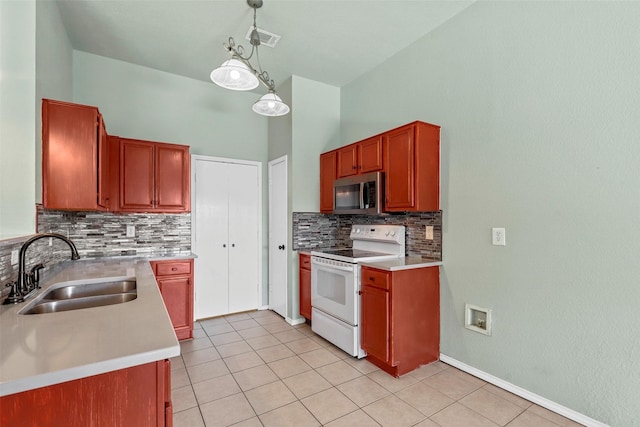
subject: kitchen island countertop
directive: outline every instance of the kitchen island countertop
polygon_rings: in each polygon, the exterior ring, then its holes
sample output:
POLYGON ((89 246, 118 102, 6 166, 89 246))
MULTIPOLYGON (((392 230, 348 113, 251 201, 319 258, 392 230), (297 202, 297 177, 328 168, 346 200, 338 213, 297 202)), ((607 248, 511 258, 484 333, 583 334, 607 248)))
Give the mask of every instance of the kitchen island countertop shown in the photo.
MULTIPOLYGON (((180 355, 180 347, 149 263, 150 259, 175 259, 181 256, 152 256, 143 258, 105 258, 62 262, 51 269, 41 279, 41 289, 36 296, 20 304, 0 306, 0 396, 6 395, 174 357, 180 355), (53 313, 24 315, 18 313, 40 297, 44 291, 65 282, 82 281, 108 277, 137 278, 137 298, 126 303, 53 313)), ((183 257, 193 258, 192 254, 183 257)))

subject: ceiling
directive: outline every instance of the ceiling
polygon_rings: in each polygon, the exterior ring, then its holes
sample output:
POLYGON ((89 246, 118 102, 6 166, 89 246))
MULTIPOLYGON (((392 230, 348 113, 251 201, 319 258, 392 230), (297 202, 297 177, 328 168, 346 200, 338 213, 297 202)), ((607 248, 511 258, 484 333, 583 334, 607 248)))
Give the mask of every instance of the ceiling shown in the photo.
MULTIPOLYGON (((257 27, 282 36, 275 48, 261 46, 259 50, 262 68, 268 72, 277 85, 294 75, 341 87, 385 61, 469 6, 475 0, 338 0, 264 0, 264 4, 257 12, 257 27)), ((253 11, 244 0, 56 0, 71 43, 74 49, 208 82, 210 71, 229 57, 222 45, 231 36, 246 48, 251 46, 244 38, 252 23, 253 11)))

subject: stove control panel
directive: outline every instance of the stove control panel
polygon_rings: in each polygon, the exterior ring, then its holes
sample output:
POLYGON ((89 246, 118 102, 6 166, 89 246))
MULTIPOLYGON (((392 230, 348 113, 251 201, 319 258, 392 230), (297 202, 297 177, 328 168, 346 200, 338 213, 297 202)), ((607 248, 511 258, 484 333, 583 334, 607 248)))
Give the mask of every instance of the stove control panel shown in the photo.
POLYGON ((353 225, 350 236, 351 240, 365 240, 389 242, 404 242, 405 227, 396 225, 373 225, 370 224, 366 225, 353 225))

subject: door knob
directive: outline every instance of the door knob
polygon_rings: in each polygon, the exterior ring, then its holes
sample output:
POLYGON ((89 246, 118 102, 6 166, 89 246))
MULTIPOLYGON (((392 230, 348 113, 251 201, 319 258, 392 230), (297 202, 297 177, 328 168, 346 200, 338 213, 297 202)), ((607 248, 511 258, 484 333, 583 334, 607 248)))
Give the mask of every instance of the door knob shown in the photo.
POLYGON ((285 249, 285 245, 279 245, 278 248, 279 250, 283 250, 285 249))
POLYGON ((223 248, 226 248, 226 244, 223 244, 223 248))

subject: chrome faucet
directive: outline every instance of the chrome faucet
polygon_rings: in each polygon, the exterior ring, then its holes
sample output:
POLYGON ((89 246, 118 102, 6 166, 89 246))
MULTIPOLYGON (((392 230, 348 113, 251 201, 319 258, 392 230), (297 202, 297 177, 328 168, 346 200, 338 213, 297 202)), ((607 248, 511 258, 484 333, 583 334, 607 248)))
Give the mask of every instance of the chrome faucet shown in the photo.
POLYGON ((26 272, 26 252, 29 246, 36 241, 45 238, 57 238, 67 243, 71 250, 71 260, 75 260, 80 259, 77 249, 73 242, 63 235, 56 233, 40 233, 27 240, 21 247, 19 253, 19 268, 17 281, 12 284, 12 290, 5 303, 19 303, 28 298, 39 289, 39 271, 44 268, 44 264, 38 264, 33 267, 29 273, 26 272))

